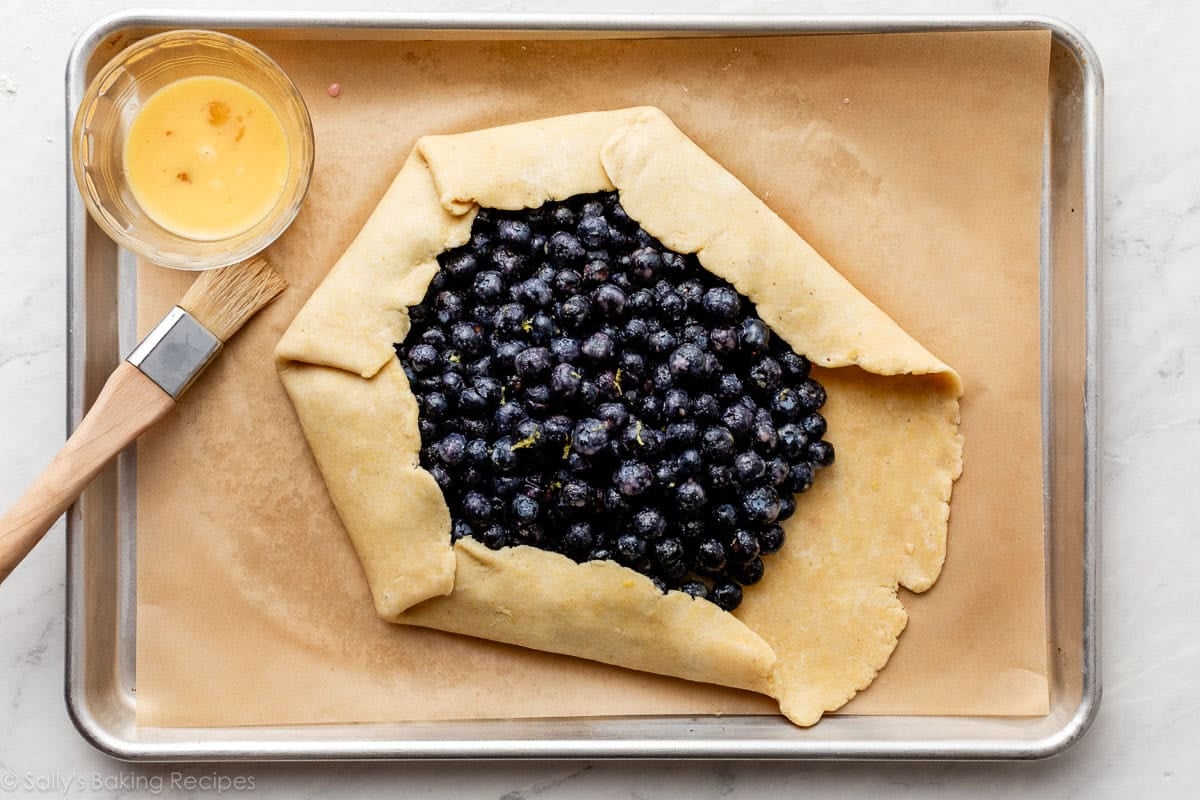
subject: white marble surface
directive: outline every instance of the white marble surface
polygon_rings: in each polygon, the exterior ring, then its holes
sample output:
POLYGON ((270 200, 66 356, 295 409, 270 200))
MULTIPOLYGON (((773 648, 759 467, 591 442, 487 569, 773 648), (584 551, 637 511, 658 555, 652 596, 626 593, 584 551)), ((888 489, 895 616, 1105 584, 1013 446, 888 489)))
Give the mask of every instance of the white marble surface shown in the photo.
MULTIPOLYGON (((1193 38, 1200 29, 1200 6, 1182 1, 1147 4, 1050 0, 1041 3, 911 0, 819 1, 802 4, 805 12, 1031 12, 1057 15, 1084 30, 1100 53, 1107 80, 1105 183, 1104 424, 1103 705, 1096 725, 1083 741, 1059 759, 1028 764, 627 764, 541 763, 470 766, 373 764, 132 767, 97 754, 74 732, 63 707, 63 547, 61 524, 0 590, 0 798, 14 777, 35 796, 136 796, 194 780, 190 796, 216 796, 216 778, 241 778, 263 796, 306 797, 352 791, 378 797, 611 798, 826 796, 859 797, 868 792, 905 797, 977 796, 1200 797, 1200 646, 1196 641, 1194 566, 1200 562, 1200 493, 1195 492, 1195 452, 1200 449, 1200 355, 1194 311, 1200 300, 1200 274, 1193 261, 1200 243, 1200 53, 1193 38)), ((0 366, 0 506, 6 506, 60 445, 64 431, 64 159, 62 77, 66 55, 77 33, 96 17, 123 6, 116 0, 1 0, 0 19, 0 366)), ((444 10, 695 10, 798 11, 786 2, 647 0, 532 2, 443 0, 444 10)), ((357 8, 420 10, 434 6, 427 0, 355 0, 357 8)), ((344 4, 275 0, 262 7, 338 8, 344 4)), ((206 8, 213 3, 180 0, 143 5, 206 8)))

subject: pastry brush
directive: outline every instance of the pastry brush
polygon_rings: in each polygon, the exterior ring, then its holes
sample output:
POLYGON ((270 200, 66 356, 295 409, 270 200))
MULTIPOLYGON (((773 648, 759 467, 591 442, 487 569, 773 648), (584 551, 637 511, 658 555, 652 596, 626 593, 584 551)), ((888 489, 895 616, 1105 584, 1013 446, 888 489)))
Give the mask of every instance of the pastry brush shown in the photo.
POLYGON ((178 399, 247 320, 284 290, 286 283, 261 255, 231 266, 202 273, 182 299, 110 375, 90 410, 43 473, 0 519, 0 581, 4 580, 72 503, 106 463, 174 408, 178 399))

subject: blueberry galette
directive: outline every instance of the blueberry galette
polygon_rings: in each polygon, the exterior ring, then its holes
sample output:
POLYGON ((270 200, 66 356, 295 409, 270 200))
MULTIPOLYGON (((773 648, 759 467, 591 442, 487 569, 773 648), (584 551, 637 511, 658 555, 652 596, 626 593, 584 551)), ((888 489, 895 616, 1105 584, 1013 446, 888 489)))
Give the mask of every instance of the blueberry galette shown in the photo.
POLYGON ((637 108, 548 119, 469 133, 423 138, 354 242, 298 315, 277 349, 280 372, 333 499, 363 565, 381 617, 771 695, 798 724, 811 724, 868 685, 889 656, 907 619, 896 587, 923 591, 935 581, 944 558, 949 495, 961 466, 957 376, 850 285, 790 228, 654 108, 637 108))

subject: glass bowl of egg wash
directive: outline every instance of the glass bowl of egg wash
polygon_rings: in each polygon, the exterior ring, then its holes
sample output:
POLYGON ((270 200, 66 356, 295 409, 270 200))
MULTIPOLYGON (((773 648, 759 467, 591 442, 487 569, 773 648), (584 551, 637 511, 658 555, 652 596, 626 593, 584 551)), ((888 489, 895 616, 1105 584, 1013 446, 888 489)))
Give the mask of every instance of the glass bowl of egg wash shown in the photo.
POLYGON ((75 120, 72 147, 74 174, 90 214, 101 228, 120 245, 159 265, 195 271, 226 266, 254 255, 272 243, 293 221, 308 189, 313 167, 314 144, 310 117, 299 91, 280 67, 263 52, 243 40, 214 31, 180 30, 153 35, 130 46, 101 69, 86 91, 75 120))

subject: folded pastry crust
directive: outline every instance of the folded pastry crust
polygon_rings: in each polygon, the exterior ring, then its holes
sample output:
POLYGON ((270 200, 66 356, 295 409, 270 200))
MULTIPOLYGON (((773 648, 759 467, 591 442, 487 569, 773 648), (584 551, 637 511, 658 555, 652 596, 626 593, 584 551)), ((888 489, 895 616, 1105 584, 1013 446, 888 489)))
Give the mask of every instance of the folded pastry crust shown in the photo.
POLYGON ((924 591, 937 579, 944 557, 951 488, 962 467, 958 419, 959 377, 862 295, 762 202, 652 107, 558 117, 468 133, 423 137, 352 245, 302 309, 276 349, 279 371, 336 507, 364 567, 379 615, 391 621, 426 626, 678 677, 771 694, 791 720, 806 726, 845 703, 885 665, 907 620, 896 587, 924 591), (580 194, 615 190, 628 214, 665 245, 680 253, 695 253, 703 267, 734 284, 773 330, 814 364, 830 395, 824 411, 839 459, 797 503, 797 513, 785 523, 788 542, 734 614, 679 592, 660 593, 648 578, 612 562, 577 563, 561 555, 524 546, 492 551, 469 539, 450 545, 450 514, 433 478, 420 467, 417 404, 393 348, 410 330, 406 307, 420 303, 437 268, 437 254, 467 242, 477 208, 520 209, 580 194))

